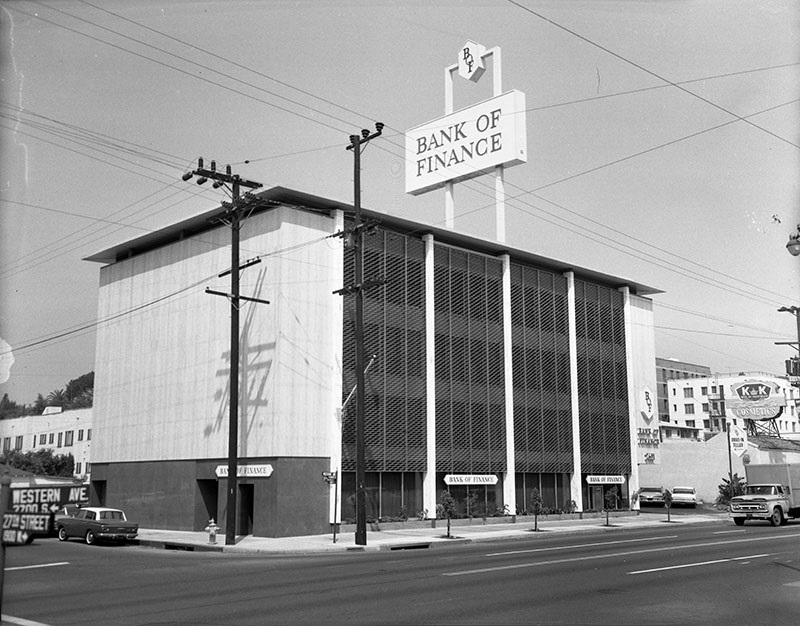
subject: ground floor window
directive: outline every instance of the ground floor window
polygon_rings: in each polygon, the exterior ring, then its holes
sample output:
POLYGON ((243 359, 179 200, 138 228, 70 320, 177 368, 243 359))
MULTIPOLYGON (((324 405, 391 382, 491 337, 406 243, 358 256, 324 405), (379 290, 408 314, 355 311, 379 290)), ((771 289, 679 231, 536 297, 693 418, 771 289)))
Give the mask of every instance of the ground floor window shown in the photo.
POLYGON ((534 489, 538 490, 540 496, 543 513, 571 512, 577 507, 570 499, 570 475, 565 473, 516 473, 515 478, 515 485, 517 513, 521 515, 533 514, 533 501, 534 489))
MULTIPOLYGON (((422 472, 365 472, 366 517, 369 522, 379 520, 386 521, 412 519, 420 516, 424 518, 422 485, 423 477, 422 472)), ((341 518, 343 522, 354 522, 356 517, 355 505, 356 497, 355 472, 342 472, 341 478, 342 482, 341 488, 342 500, 341 518)))
POLYGON ((456 508, 456 516, 462 518, 483 518, 511 514, 504 508, 503 493, 503 479, 499 477, 496 485, 447 485, 444 480, 446 474, 437 472, 437 491, 436 498, 437 504, 441 499, 440 495, 443 490, 449 491, 455 502, 456 508))
POLYGON ((625 484, 587 484, 586 478, 584 474, 582 482, 583 488, 584 511, 595 511, 623 509, 628 509, 630 504, 627 480, 625 484))

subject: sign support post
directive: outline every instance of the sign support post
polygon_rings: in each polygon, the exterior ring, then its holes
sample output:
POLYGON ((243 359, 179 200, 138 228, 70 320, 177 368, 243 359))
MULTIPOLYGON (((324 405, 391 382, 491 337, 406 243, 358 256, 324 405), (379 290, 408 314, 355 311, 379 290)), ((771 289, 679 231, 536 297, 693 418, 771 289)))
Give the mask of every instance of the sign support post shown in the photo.
MULTIPOLYGON (((502 73, 501 52, 499 47, 494 47, 488 50, 479 44, 468 41, 460 52, 459 62, 445 68, 445 116, 454 113, 453 78, 457 72, 463 77, 476 83, 484 71, 484 61, 492 56, 493 72, 493 97, 502 95, 502 73)), ((495 166, 496 241, 505 243, 505 203, 504 164, 495 166)), ((445 184, 445 224, 448 229, 454 229, 454 214, 455 210, 454 187, 454 181, 450 180, 445 184)))

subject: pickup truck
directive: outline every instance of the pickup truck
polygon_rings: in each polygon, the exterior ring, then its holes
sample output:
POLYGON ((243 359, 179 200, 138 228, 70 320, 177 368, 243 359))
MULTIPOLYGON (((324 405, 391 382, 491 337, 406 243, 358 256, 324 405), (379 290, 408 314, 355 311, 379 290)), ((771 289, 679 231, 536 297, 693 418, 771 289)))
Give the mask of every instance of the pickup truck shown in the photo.
POLYGON ((57 534, 60 541, 66 541, 72 537, 78 537, 84 540, 90 546, 100 540, 107 540, 122 541, 135 539, 138 533, 138 523, 128 521, 123 511, 104 507, 82 507, 73 517, 65 516, 58 519, 57 524, 57 534))
POLYGON ((744 494, 730 499, 729 514, 737 526, 742 526, 747 519, 767 520, 774 526, 786 524, 789 518, 800 517, 800 465, 784 464, 759 464, 745 466, 745 473, 747 482, 744 494))

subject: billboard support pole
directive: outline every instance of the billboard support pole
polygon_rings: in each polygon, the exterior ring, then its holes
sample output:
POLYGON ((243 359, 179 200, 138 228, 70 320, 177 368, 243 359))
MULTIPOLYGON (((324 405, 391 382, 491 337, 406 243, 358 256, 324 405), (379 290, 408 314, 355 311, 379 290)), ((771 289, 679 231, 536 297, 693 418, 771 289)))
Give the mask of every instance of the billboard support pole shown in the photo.
MULTIPOLYGON (((495 202, 496 224, 496 238, 498 242, 504 243, 506 238, 505 215, 505 201, 504 164, 495 166, 495 202)), ((492 57, 493 83, 493 97, 502 96, 502 73, 501 52, 499 47, 494 47, 480 54, 481 66, 490 57, 492 57)), ((459 63, 445 67, 445 116, 454 113, 453 76, 459 72, 459 63)), ((445 185, 445 227, 452 230, 454 226, 455 203, 454 196, 454 181, 448 181, 445 185)), ((476 73, 470 80, 477 81, 483 71, 476 73)))

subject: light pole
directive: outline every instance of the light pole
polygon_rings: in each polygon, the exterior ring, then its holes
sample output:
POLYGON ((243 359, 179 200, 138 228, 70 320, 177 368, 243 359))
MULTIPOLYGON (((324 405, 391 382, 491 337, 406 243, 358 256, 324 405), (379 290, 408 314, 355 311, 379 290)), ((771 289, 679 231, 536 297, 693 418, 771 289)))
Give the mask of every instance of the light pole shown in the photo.
POLYGON ((376 121, 376 131, 372 133, 367 129, 361 130, 361 135, 351 135, 347 149, 353 151, 354 159, 354 203, 355 219, 353 237, 355 260, 355 342, 356 356, 355 360, 356 378, 356 522, 355 543, 362 546, 367 544, 366 528, 365 461, 365 417, 364 413, 365 397, 363 327, 363 292, 364 288, 363 263, 363 230, 361 220, 360 177, 360 157, 361 147, 372 139, 381 135, 384 124, 376 121))
POLYGON ((788 243, 786 244, 786 248, 792 256, 800 256, 800 224, 798 224, 796 233, 790 234, 788 243))
POLYGON ((797 329, 797 342, 776 342, 776 344, 781 345, 792 345, 797 348, 800 353, 800 307, 794 306, 789 307, 782 307, 778 309, 778 312, 788 312, 794 315, 796 319, 797 329))
MULTIPOLYGON (((800 388, 800 382, 797 381, 800 376, 800 307, 794 306, 789 307, 781 307, 777 312, 789 312, 795 316, 797 325, 797 342, 775 342, 776 345, 789 345, 795 347, 798 352, 798 356, 786 360, 786 372, 790 384, 800 388)), ((798 241, 798 247, 800 247, 800 241, 798 241)))

